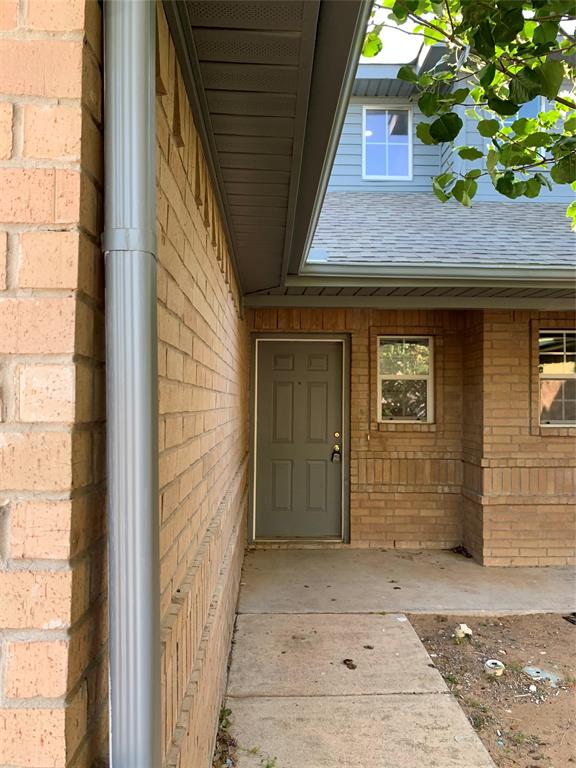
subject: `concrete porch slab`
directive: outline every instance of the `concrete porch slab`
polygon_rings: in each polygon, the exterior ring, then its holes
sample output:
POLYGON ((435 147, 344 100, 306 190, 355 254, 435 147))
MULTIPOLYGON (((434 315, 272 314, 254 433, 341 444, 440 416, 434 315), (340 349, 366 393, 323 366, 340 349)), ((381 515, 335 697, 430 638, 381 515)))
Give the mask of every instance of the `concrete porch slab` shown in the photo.
POLYGON ((275 549, 248 552, 245 561, 239 605, 239 613, 366 613, 382 611, 391 612, 473 614, 513 614, 551 612, 568 612, 576 610, 575 571, 570 568, 519 568, 483 567, 459 555, 443 551, 365 550, 275 549))
POLYGON ((272 764, 278 768, 449 768, 494 768, 494 764, 457 703, 449 694, 405 694, 378 696, 330 697, 326 698, 306 697, 229 699, 228 704, 232 711, 233 724, 231 730, 240 745, 238 768, 258 768, 272 764))
POLYGON ((406 617, 401 615, 338 615, 308 614, 259 614, 238 616, 228 683, 228 695, 236 697, 264 696, 327 696, 342 695, 446 692, 446 686, 439 672, 430 665, 430 658, 406 617), (351 659, 357 668, 350 669, 342 663, 344 659, 351 659))

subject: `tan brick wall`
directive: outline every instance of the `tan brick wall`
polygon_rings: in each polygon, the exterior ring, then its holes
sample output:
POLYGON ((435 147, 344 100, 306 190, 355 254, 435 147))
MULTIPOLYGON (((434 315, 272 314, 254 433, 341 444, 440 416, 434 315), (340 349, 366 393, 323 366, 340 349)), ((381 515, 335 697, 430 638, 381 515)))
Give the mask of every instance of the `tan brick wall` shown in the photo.
POLYGON ((97 2, 22 0, 0 3, 0 327, 0 643, 0 764, 25 768, 78 768, 91 765, 97 756, 105 753, 106 675, 104 649, 106 637, 103 526, 104 405, 102 260, 99 249, 102 186, 101 117, 101 19, 97 2))
POLYGON ((248 335, 246 323, 240 318, 238 291, 200 145, 175 58, 164 15, 158 14, 159 61, 157 109, 159 402, 160 466, 162 661, 162 698, 164 754, 167 766, 209 767, 218 711, 222 698, 245 536, 247 478, 248 360, 248 335))
POLYGON ((462 539, 461 505, 462 383, 462 317, 455 312, 411 311, 281 309, 277 310, 254 310, 251 324, 255 331, 308 331, 344 332, 350 334, 351 346, 351 452, 350 483, 351 545, 360 547, 435 548, 456 546, 462 539), (434 339, 436 420, 434 424, 378 424, 375 411, 376 393, 376 337, 380 334, 432 335, 434 339))
POLYGON ((573 561, 576 517, 574 430, 539 428, 537 417, 538 404, 537 327, 574 327, 574 314, 476 311, 471 312, 283 309, 253 310, 251 323, 254 331, 336 331, 351 334, 351 545, 371 547, 450 547, 463 542, 476 558, 487 565, 563 565, 573 561), (436 417, 434 425, 378 425, 374 413, 377 334, 433 334, 435 341, 435 383, 436 417))
POLYGON ((462 457, 463 461, 462 488, 463 543, 478 561, 482 561, 484 544, 482 518, 482 475, 484 404, 484 382, 483 378, 484 364, 483 311, 466 312, 463 351, 463 428, 462 457))
POLYGON ((505 311, 486 311, 483 315, 483 448, 481 466, 481 483, 483 562, 487 565, 564 565, 576 561, 576 472, 575 429, 539 427, 538 351, 538 329, 576 327, 576 315, 572 313, 505 311))

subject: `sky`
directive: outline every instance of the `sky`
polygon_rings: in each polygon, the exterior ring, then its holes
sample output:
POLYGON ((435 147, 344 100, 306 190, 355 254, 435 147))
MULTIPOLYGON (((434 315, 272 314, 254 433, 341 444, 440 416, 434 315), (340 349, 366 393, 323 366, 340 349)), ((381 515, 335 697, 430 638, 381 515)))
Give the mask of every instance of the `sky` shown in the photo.
MULTIPOLYGON (((411 62, 416 58, 422 44, 422 37, 418 35, 406 34, 415 26, 409 21, 401 27, 392 28, 386 27, 382 30, 381 37, 383 44, 383 49, 377 56, 369 58, 361 58, 362 62, 401 64, 411 62)), ((386 18, 389 14, 389 10, 380 9, 373 20, 377 23, 383 22, 393 26, 393 22, 386 18)))

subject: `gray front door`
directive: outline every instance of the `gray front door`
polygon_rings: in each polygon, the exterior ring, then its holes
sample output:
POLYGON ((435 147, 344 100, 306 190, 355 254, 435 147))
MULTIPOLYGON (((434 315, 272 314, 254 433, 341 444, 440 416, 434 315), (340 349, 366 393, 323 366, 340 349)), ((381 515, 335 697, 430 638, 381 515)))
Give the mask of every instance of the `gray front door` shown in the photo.
POLYGON ((339 341, 258 339, 257 346, 255 537, 261 539, 342 538, 342 429, 342 370, 343 344, 339 341))

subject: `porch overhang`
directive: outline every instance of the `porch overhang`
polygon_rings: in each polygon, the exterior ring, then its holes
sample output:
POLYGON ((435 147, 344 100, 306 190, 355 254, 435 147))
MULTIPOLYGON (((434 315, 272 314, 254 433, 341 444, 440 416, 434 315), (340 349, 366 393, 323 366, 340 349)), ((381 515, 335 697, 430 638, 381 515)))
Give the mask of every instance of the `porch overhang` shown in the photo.
POLYGON ((287 272, 297 272, 319 212, 323 184, 327 181, 352 85, 371 4, 365 0, 257 0, 212 2, 165 0, 164 5, 210 171, 226 221, 228 238, 242 291, 248 293, 283 284, 287 272))
MULTIPOLYGON (((354 263, 342 264, 318 254, 314 237, 349 98, 368 95, 410 97, 412 85, 397 79, 398 65, 358 62, 371 3, 363 0, 231 0, 164 0, 165 9, 220 210, 245 306, 317 306, 479 308, 573 309, 575 302, 575 270, 570 266, 482 266, 433 263, 396 263, 385 255, 371 264, 354 263)), ((423 48, 412 64, 419 72, 438 65, 445 50, 442 45, 423 48)))
POLYGON ((283 307, 425 309, 519 309, 548 311, 573 310, 576 305, 576 268, 543 266, 539 268, 492 268, 427 265, 359 265, 349 266, 308 264, 300 275, 288 276, 283 287, 250 294, 245 297, 245 305, 251 307, 283 307))

